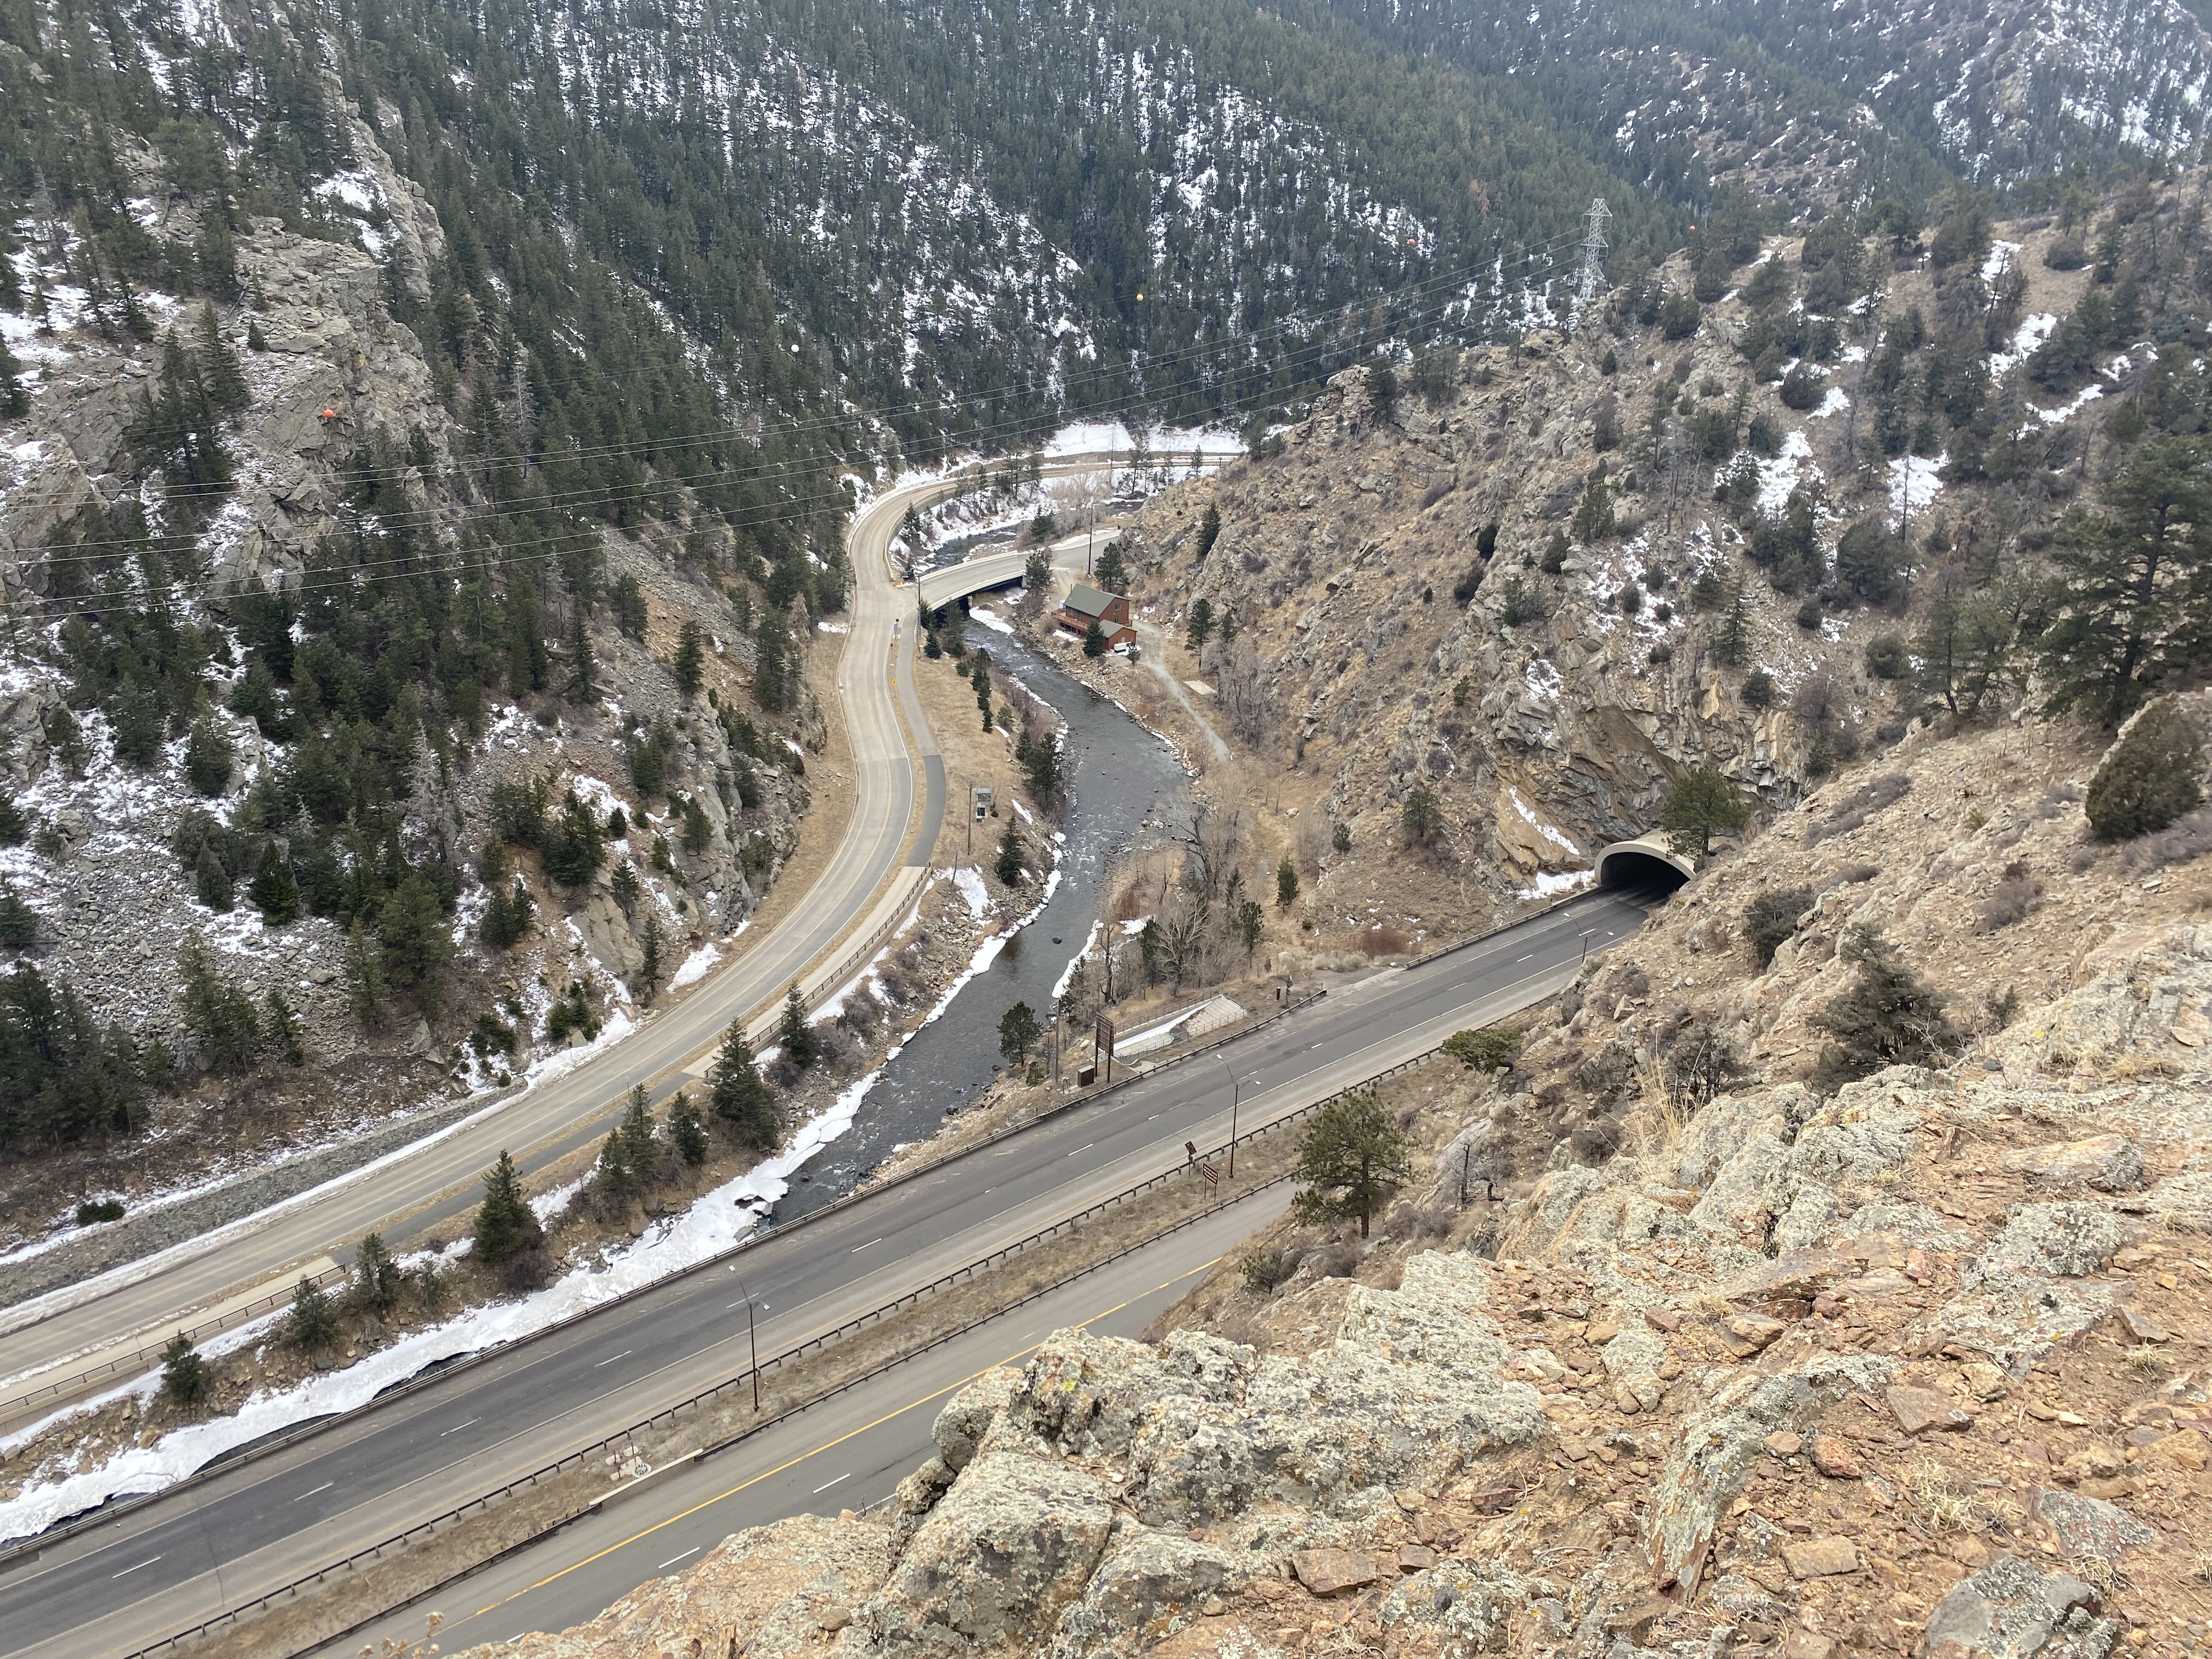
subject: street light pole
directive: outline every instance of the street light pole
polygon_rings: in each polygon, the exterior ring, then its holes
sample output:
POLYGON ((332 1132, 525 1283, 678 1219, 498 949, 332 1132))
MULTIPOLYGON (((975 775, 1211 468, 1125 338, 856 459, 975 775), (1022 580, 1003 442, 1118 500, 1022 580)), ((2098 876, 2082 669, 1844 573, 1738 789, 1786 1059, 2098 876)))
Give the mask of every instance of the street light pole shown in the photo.
POLYGON ((1235 1174, 1235 1164, 1241 1080, 1230 1065, 1226 1055, 1218 1056, 1232 1082, 1232 1106, 1231 1134, 1228 1150, 1228 1176, 1233 1181, 1235 1174))
POLYGON ((740 1279, 739 1288, 745 1303, 748 1319, 748 1334, 750 1357, 750 1365, 754 1410, 757 1415, 760 1409, 757 1343, 755 1338, 753 1307, 750 1294, 740 1279))

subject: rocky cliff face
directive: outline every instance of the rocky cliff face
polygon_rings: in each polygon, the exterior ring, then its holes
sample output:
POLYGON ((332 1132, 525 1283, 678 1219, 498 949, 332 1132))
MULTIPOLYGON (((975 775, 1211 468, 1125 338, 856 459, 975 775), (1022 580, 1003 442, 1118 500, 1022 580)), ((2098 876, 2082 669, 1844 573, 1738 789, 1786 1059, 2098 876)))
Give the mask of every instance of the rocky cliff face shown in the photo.
MULTIPOLYGON (((785 740, 750 695, 756 591, 713 567, 670 558, 682 524, 643 537, 586 528, 602 591, 635 596, 586 620, 599 695, 584 702, 548 691, 492 696, 472 710, 436 709, 416 729, 392 847, 453 872, 442 996, 363 1023, 348 988, 345 922, 317 913, 272 922, 247 897, 252 863, 227 871, 222 908, 178 848, 179 830, 196 821, 301 850, 315 826, 264 811, 265 790, 301 761, 300 732, 243 712, 240 687, 268 654, 244 637, 238 596, 259 590, 313 599, 339 584, 371 599, 395 573, 384 552, 334 577, 330 547, 399 520, 418 546, 456 547, 483 503, 481 477, 418 336, 392 309, 446 252, 441 218, 356 113, 347 116, 350 164, 337 192, 374 218, 377 252, 254 218, 235 237, 240 301, 201 306, 143 293, 144 338, 106 325, 70 278, 72 252, 29 246, 14 256, 24 288, 38 289, 44 314, 4 317, 28 397, 0 445, 0 582, 11 617, 0 660, 0 775, 27 821, 22 842, 0 852, 0 874, 35 918, 36 940, 12 953, 82 991, 97 1013, 192 1060, 178 956, 193 937, 210 944, 218 972, 260 1005, 280 994, 301 1024, 307 1062, 173 1095, 154 1107, 154 1140, 80 1146, 5 1209, 18 1237, 66 1218, 57 1194, 141 1194, 508 1078, 589 1030, 641 1013, 647 921, 657 931, 660 987, 696 952, 703 969, 793 854, 809 795, 800 751, 827 741, 820 708, 800 685, 785 740), (89 567, 131 605, 153 597, 209 651, 198 709, 232 750, 228 778, 211 789, 188 777, 185 708, 151 757, 125 757, 114 715, 88 703, 57 583, 81 592, 89 567), (167 339, 192 340, 204 313, 239 364, 244 392, 224 437, 233 478, 213 510, 172 523, 134 452, 132 432, 161 380, 167 339), (532 896, 536 923, 514 948, 481 936, 484 912, 513 879, 484 876, 497 791, 536 781, 555 815, 573 787, 608 835, 603 861, 577 883, 554 882, 525 848, 507 854, 532 896), (156 589, 111 574, 134 557, 79 525, 111 523, 136 504, 190 544, 156 589), (358 468, 375 445, 406 452, 398 495, 364 511, 358 468), (588 1015, 572 1037, 548 1031, 548 1013, 574 983, 588 1015), (696 689, 687 695, 672 666, 687 629, 702 641, 696 689), (649 742, 659 758, 647 787, 633 758, 649 742)), ((201 232, 192 204, 163 185, 163 157, 125 139, 119 159, 143 190, 134 208, 148 236, 189 246, 201 232)), ((802 599, 799 661, 817 634, 802 599)), ((570 665, 574 638, 538 650, 570 665)))
POLYGON ((642 1589, 592 1625, 472 1651, 538 1659, 630 1652, 1478 1656, 1924 1654, 1967 1659, 2194 1651, 2204 1639, 2196 1588, 2212 1432, 2203 1351, 2212 1336, 2212 946, 2200 849, 2094 851, 2072 805, 2039 816, 2010 733, 1911 749, 1898 763, 1911 787, 1866 823, 1896 854, 1874 878, 1851 874, 1832 799, 1810 800, 1746 853, 1705 873, 1565 999, 1534 1016, 1519 1061, 1493 1079, 1442 1060, 1389 1095, 1432 1152, 1365 1247, 1284 1224, 1186 1299, 1150 1345, 1061 1334, 957 1395, 937 1421, 934 1451, 881 1516, 788 1522, 737 1535, 693 1571, 642 1589), (1885 921, 1931 973, 1959 954, 2033 989, 2000 1024, 1951 1000, 1972 1036, 1954 1059, 1883 1070, 1822 1097, 1800 1079, 1802 1048, 1781 1040, 1840 989, 1815 966, 1832 928, 1885 921), (2073 892, 2052 896, 2040 931, 1917 915, 1951 890, 1984 835, 2032 860, 2087 852, 2073 892), (1555 1096, 1604 1081, 1580 1063, 1612 1043, 1625 1050, 1617 1134, 1575 1138, 1547 1116, 1555 1096), (1744 905, 1769 883, 1811 881, 1815 895, 1790 944, 1764 968, 1742 940, 1744 905), (1668 1085, 1686 1055, 1670 1034, 1717 1020, 1740 1066, 1703 1105, 1668 1085))

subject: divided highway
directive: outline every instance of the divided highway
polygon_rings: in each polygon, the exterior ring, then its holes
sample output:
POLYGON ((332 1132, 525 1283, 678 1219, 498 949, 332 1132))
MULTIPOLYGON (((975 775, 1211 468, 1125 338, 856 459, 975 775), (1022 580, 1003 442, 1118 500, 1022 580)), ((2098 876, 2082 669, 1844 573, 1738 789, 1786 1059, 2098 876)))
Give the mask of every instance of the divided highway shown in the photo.
POLYGON ((429 1608, 444 1613, 438 1641, 447 1652, 533 1631, 553 1632, 590 1620, 647 1579, 686 1571, 732 1533, 793 1515, 866 1509, 889 1498, 898 1482, 934 1450, 930 1429, 945 1401, 975 1375, 998 1365, 1023 1363, 1048 1333, 1079 1327, 1097 1335, 1134 1338, 1185 1293, 1215 1261, 1287 1208, 1293 1189, 1285 1182, 1255 1194, 847 1392, 791 1421, 568 1527, 349 1636, 313 1650, 343 1659, 384 1642, 420 1640, 429 1608))
MULTIPOLYGON (((914 593, 893 581, 888 546, 905 511, 947 493, 942 482, 913 485, 882 496, 854 517, 848 535, 854 581, 850 629, 836 673, 849 751, 830 763, 853 770, 857 794, 853 817, 826 870, 778 925, 745 939, 735 961, 629 1036, 564 1077, 541 1084, 476 1121, 337 1183, 86 1281, 0 1311, 0 1374, 33 1386, 78 1371, 91 1355, 127 1341, 155 1345, 179 1316, 232 1299, 246 1286, 285 1285, 301 1266, 375 1229, 394 1243, 475 1204, 479 1176, 506 1148, 527 1173, 598 1138, 604 1118, 635 1085, 660 1079, 716 1042, 731 1020, 743 1014, 769 1021, 788 984, 827 972, 837 958, 820 962, 848 932, 861 939, 910 904, 912 886, 935 847, 945 801, 944 769, 912 683, 914 593)), ((1098 458, 1072 455, 1046 464, 1047 474, 1091 469, 1098 458)))
MULTIPOLYGON (((820 1218, 743 1251, 732 1261, 675 1279, 263 1458, 224 1470, 0 1569, 0 1650, 55 1656, 125 1651, 276 1588, 328 1561, 491 1488, 746 1368, 743 1284, 757 1303, 762 1352, 781 1351, 1181 1160, 1186 1139, 1213 1144, 1229 1133, 1233 1078, 1245 1131, 1431 1048, 1454 1029, 1498 1019, 1571 979, 1583 957, 1641 926, 1644 896, 1607 891, 1590 894, 1486 939, 1405 970, 1384 970, 1304 1010, 820 1218)), ((741 1504, 715 1521, 727 1530, 750 1522, 741 1504)))

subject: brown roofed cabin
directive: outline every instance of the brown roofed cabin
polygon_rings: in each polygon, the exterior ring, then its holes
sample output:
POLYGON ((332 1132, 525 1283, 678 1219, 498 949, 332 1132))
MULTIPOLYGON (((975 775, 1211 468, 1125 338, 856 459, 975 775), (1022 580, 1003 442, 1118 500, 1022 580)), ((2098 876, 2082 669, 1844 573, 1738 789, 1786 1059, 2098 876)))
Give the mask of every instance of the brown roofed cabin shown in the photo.
POLYGON ((1079 635, 1085 633, 1093 620, 1099 623, 1109 648, 1135 641, 1127 598, 1079 583, 1074 585, 1054 618, 1059 624, 1079 635))

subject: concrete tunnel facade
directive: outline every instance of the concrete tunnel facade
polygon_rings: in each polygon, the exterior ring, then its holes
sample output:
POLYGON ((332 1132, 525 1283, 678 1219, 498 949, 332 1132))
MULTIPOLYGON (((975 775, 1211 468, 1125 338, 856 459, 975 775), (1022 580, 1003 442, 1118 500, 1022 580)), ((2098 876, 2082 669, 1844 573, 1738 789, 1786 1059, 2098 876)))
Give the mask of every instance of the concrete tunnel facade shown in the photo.
POLYGON ((1696 872, 1695 860, 1674 852, 1665 836, 1657 832, 1634 839, 1611 843, 1600 851, 1596 862, 1596 885, 1601 889, 1654 889, 1670 893, 1681 886, 1696 872))

